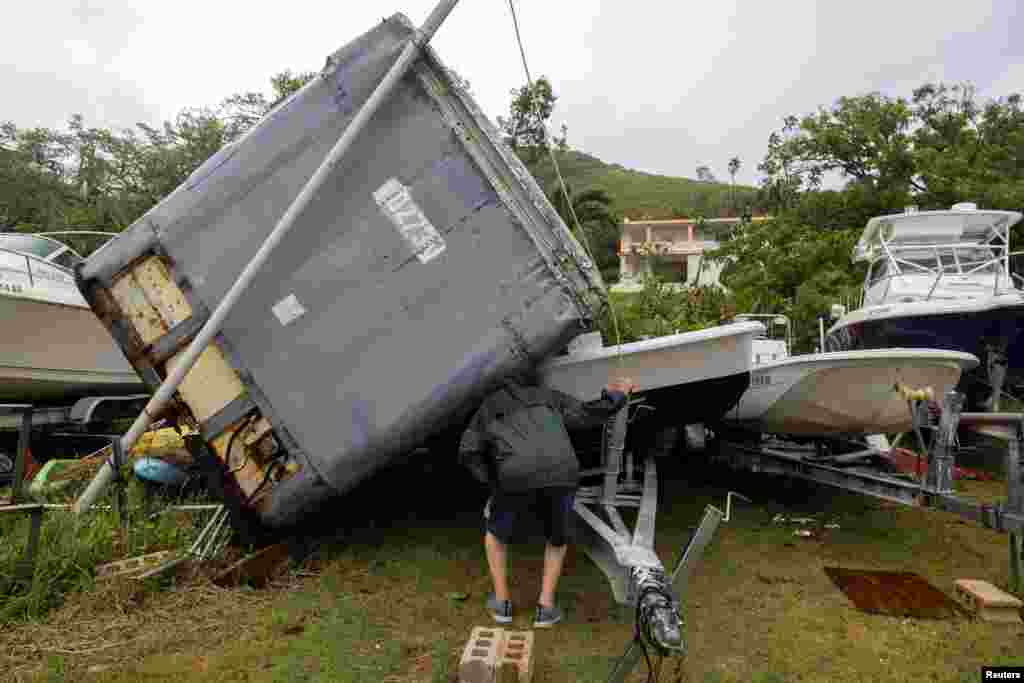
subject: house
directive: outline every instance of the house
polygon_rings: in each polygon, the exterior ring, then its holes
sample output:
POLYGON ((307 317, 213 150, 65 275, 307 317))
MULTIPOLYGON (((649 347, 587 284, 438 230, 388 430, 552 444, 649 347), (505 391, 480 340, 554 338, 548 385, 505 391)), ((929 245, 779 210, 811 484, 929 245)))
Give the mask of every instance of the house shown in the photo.
MULTIPOLYGON (((632 221, 625 218, 619 247, 620 265, 620 281, 612 287, 612 291, 632 291, 641 288, 643 273, 651 271, 650 253, 656 255, 663 265, 662 272, 669 270, 668 279, 682 285, 718 285, 722 264, 707 261, 703 258, 704 252, 716 249, 720 244, 714 237, 730 226, 740 222, 741 218, 693 219, 649 220, 632 221)), ((755 222, 769 220, 765 215, 751 218, 755 222)))

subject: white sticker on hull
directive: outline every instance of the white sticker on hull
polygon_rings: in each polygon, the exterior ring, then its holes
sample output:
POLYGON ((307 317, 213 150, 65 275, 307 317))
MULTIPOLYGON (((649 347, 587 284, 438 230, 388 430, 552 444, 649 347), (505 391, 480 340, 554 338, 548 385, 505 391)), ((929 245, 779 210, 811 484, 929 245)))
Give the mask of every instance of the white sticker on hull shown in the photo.
POLYGON ((279 321, 282 326, 286 326, 307 312, 301 304, 293 292, 272 307, 272 311, 279 321))
POLYGON ((384 214, 389 218, 412 249, 421 263, 428 263, 446 250, 446 243, 439 231, 432 225, 412 198, 408 188, 395 178, 391 178, 373 193, 376 202, 384 214))

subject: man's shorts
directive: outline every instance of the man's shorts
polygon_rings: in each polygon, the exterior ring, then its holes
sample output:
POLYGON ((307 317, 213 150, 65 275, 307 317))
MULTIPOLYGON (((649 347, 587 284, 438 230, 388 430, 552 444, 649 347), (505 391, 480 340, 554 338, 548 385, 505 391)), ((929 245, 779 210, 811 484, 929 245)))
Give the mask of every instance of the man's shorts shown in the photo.
POLYGON ((543 526, 545 537, 550 545, 557 547, 566 545, 570 539, 571 519, 575 495, 575 487, 547 487, 525 492, 500 492, 494 495, 488 503, 487 530, 503 543, 508 544, 524 536, 526 531, 526 523, 532 518, 540 521, 543 526))

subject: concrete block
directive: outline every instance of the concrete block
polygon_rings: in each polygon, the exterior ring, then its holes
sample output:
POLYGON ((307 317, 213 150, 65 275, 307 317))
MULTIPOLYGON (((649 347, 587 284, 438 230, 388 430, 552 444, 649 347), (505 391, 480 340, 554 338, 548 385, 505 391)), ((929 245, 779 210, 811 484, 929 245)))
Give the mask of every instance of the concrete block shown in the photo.
POLYGON ((1022 623, 1020 612, 1021 608, 1024 604, 1020 600, 985 581, 962 579, 955 582, 955 590, 957 598, 964 602, 980 619, 991 622, 1008 623, 1022 623))
POLYGON ((510 631, 505 633, 504 646, 501 650, 496 677, 496 683, 531 683, 533 668, 533 655, 534 633, 530 631, 510 631))
POLYGON ((459 666, 459 683, 493 683, 498 659, 498 649, 504 638, 504 630, 499 628, 475 627, 465 648, 459 666))
POLYGON ((96 566, 96 579, 107 579, 117 576, 125 576, 139 574, 158 565, 170 557, 174 553, 171 551, 161 551, 151 554, 130 558, 102 565, 96 566))
POLYGON ((461 658, 459 668, 459 683, 529 683, 532 679, 534 633, 519 631, 507 631, 501 628, 475 627, 461 658))

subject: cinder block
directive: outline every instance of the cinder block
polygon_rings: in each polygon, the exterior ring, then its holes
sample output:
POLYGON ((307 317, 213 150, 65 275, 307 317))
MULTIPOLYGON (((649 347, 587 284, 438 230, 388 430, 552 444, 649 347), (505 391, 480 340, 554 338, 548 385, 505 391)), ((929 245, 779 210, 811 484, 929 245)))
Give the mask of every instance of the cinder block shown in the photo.
POLYGON ((965 603, 982 620, 991 622, 1010 623, 1021 623, 1020 610, 1024 604, 1018 599, 987 582, 978 580, 961 579, 955 582, 956 597, 965 603))
POLYGON ((129 558, 102 565, 96 566, 96 579, 107 579, 117 576, 123 576, 142 573, 146 570, 155 566, 172 556, 172 551, 160 551, 152 554, 129 558))
POLYGON ((496 678, 496 683, 530 683, 532 676, 534 633, 530 631, 510 631, 505 633, 504 646, 500 653, 496 678))
POLYGON ((498 659, 498 649, 504 638, 504 630, 499 628, 475 627, 463 653, 459 667, 459 683, 493 683, 498 659))

